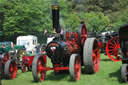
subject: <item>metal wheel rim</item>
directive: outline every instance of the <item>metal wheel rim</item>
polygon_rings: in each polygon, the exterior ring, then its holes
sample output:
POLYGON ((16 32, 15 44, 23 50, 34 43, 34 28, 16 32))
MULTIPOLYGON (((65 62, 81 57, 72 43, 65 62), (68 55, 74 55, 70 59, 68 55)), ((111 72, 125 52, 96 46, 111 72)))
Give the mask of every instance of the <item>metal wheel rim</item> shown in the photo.
POLYGON ((123 64, 121 69, 121 73, 122 81, 124 82, 128 82, 128 64, 123 64))

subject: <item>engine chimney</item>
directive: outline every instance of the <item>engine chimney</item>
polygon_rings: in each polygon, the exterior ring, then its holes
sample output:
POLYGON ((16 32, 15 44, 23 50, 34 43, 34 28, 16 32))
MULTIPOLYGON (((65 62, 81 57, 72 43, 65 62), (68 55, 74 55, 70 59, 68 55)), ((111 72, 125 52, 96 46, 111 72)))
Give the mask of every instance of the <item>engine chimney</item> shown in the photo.
POLYGON ((53 30, 57 31, 56 32, 56 33, 60 33, 59 22, 59 6, 57 5, 52 5, 52 18, 53 26, 53 30))

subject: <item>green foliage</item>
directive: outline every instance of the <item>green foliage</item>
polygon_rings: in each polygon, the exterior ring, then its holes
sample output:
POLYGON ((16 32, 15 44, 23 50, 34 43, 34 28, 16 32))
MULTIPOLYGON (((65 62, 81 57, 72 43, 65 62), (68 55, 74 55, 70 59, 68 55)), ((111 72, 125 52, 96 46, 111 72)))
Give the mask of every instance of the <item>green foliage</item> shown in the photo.
POLYGON ((87 26, 87 30, 90 31, 94 31, 98 32, 102 31, 105 26, 114 26, 115 29, 113 30, 119 30, 116 28, 119 28, 121 24, 125 24, 128 23, 128 8, 127 3, 128 5, 128 0, 0 0, 0 12, 4 12, 5 16, 4 14, 3 32, 3 38, 6 40, 15 40, 17 36, 22 35, 34 34, 40 38, 42 35, 43 30, 46 29, 47 29, 49 34, 50 33, 53 31, 52 27, 51 4, 52 6, 55 2, 59 2, 56 4, 59 4, 60 8, 60 25, 61 25, 65 28, 63 29, 69 30, 78 31, 79 25, 81 19, 84 19, 85 23, 87 26))
POLYGON ((85 22, 87 26, 87 30, 90 31, 91 31, 95 32, 93 31, 97 32, 101 32, 101 31, 105 29, 103 29, 106 25, 107 27, 110 23, 109 17, 105 16, 104 14, 100 12, 97 13, 93 12, 89 12, 91 13, 86 13, 83 15, 85 20, 85 22))
POLYGON ((126 16, 127 16, 126 10, 127 12, 128 8, 128 0, 72 0, 72 5, 73 11, 75 11, 79 12, 80 9, 82 9, 81 12, 83 12, 83 11, 87 13, 92 12, 92 11, 96 13, 98 12, 102 12, 103 14, 108 16, 109 17, 111 25, 114 25, 115 28, 119 28, 119 25, 127 23, 127 19, 128 20, 126 16))
POLYGON ((22 0, 16 0, 18 1, 14 0, 10 1, 6 0, 2 0, 4 1, 1 1, 1 6, 2 10, 1 9, 0 11, 2 11, 5 13, 5 17, 3 27, 4 34, 6 38, 10 38, 14 37, 15 38, 19 35, 27 35, 28 33, 31 34, 35 34, 37 32, 42 32, 46 27, 46 29, 50 29, 51 25, 51 23, 49 11, 49 4, 50 4, 49 2, 47 3, 41 0, 28 0, 26 1, 22 0))
POLYGON ((78 31, 78 27, 80 23, 80 19, 77 13, 70 13, 68 16, 68 18, 65 23, 66 25, 66 30, 74 31, 78 31))

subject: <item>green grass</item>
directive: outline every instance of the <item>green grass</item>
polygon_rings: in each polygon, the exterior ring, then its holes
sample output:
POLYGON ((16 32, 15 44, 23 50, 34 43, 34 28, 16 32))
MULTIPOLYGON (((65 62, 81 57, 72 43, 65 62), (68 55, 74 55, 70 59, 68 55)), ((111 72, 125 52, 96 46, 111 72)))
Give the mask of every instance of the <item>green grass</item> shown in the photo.
MULTIPOLYGON (((56 75, 55 76, 53 71, 49 71, 46 73, 46 77, 45 81, 37 83, 34 83, 33 81, 32 72, 21 73, 20 69, 18 72, 17 78, 16 78, 13 80, 2 80, 2 85, 126 85, 126 83, 122 83, 120 77, 120 69, 122 64, 120 63, 122 62, 115 62, 111 61, 108 57, 102 54, 100 56, 100 68, 98 73, 91 75, 82 73, 80 80, 76 82, 74 82, 70 81, 70 77, 68 72, 64 74, 56 75)), ((48 61, 48 65, 51 65, 49 59, 48 61)), ((82 72, 84 71, 84 68, 82 68, 82 72)))

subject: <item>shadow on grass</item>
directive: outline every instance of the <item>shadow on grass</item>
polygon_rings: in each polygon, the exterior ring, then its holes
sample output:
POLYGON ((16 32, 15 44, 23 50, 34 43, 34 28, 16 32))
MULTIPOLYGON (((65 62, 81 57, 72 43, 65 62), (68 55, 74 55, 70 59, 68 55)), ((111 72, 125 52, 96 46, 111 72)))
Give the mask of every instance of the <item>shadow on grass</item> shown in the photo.
POLYGON ((70 75, 68 70, 66 71, 61 71, 57 73, 54 72, 54 71, 47 75, 46 73, 46 77, 45 80, 49 80, 53 81, 51 80, 55 81, 59 81, 64 79, 68 76, 70 75))
POLYGON ((113 61, 110 59, 100 59, 100 61, 113 61))
POLYGON ((119 83, 122 84, 123 83, 121 79, 121 68, 115 72, 109 74, 109 77, 116 77, 117 78, 119 83))
MULTIPOLYGON (((4 80, 14 80, 8 77, 8 76, 3 73, 2 74, 1 79, 4 80)), ((17 72, 17 74, 15 78, 13 79, 18 78, 18 76, 22 75, 17 72)))

